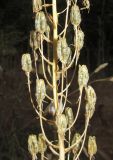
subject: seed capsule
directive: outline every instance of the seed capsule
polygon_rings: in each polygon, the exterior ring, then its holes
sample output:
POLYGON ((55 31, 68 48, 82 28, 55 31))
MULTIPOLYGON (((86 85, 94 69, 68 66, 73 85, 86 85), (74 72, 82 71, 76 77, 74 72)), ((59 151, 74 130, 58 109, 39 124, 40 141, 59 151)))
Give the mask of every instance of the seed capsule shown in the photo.
POLYGON ((39 48, 41 39, 40 37, 40 33, 38 33, 35 31, 31 31, 30 34, 30 44, 31 48, 36 50, 37 49, 39 48))
POLYGON ((42 0, 33 0, 33 12, 35 12, 35 13, 41 10, 42 10, 42 0))
POLYGON ((97 150, 96 137, 94 136, 89 136, 88 143, 88 153, 91 159, 95 154, 96 154, 97 150))
POLYGON ((56 118, 56 125, 57 123, 58 131, 59 133, 64 135, 67 127, 67 119, 65 115, 63 114, 59 114, 56 118))
POLYGON ((46 29, 47 25, 46 17, 43 11, 41 11, 37 13, 35 19, 35 28, 37 32, 42 33, 46 32, 47 27, 46 29))
POLYGON ((70 16, 71 23, 75 26, 79 26, 81 22, 81 16, 79 7, 75 4, 74 4, 71 9, 70 16))
POLYGON ((47 147, 44 137, 42 133, 40 133, 38 137, 38 149, 39 147, 38 152, 40 153, 44 153, 46 151, 47 147))
POLYGON ((44 80, 42 79, 37 79, 36 82, 36 92, 35 96, 36 94, 36 99, 39 105, 40 105, 45 97, 46 93, 46 89, 44 80))
POLYGON ((86 66, 87 65, 79 65, 78 77, 78 81, 80 92, 83 88, 83 87, 87 86, 88 81, 89 79, 89 75, 88 70, 86 66))
POLYGON ((96 98, 96 94, 94 90, 91 86, 89 86, 85 88, 86 92, 86 102, 87 100, 86 105, 86 117, 87 117, 91 118, 93 115, 95 110, 96 98))
POLYGON ((22 70, 26 72, 29 72, 29 74, 32 70, 32 64, 31 57, 29 53, 25 53, 24 55, 23 53, 21 60, 22 70))
POLYGON ((74 120, 74 116, 73 113, 72 108, 68 107, 65 109, 65 114, 67 118, 68 124, 70 127, 71 125, 72 124, 74 120))
POLYGON ((73 149, 73 150, 72 150, 74 155, 77 155, 78 150, 80 149, 80 143, 81 143, 80 138, 81 137, 79 133, 76 133, 73 138, 71 143, 72 146, 74 143, 77 143, 73 149), (78 143, 77 142, 78 142, 78 143))
POLYGON ((74 43, 77 50, 78 51, 79 51, 83 48, 84 42, 84 34, 82 30, 78 30, 77 33, 77 34, 74 38, 74 43))
POLYGON ((37 158, 36 154, 38 153, 38 143, 36 135, 29 135, 28 140, 28 150, 32 156, 32 160, 38 159, 37 158))
POLYGON ((57 53, 58 57, 60 60, 64 65, 68 64, 70 59, 71 59, 71 50, 68 46, 66 39, 67 38, 60 38, 57 43, 57 53))
POLYGON ((90 4, 89 0, 83 0, 83 5, 86 9, 90 9, 90 4))

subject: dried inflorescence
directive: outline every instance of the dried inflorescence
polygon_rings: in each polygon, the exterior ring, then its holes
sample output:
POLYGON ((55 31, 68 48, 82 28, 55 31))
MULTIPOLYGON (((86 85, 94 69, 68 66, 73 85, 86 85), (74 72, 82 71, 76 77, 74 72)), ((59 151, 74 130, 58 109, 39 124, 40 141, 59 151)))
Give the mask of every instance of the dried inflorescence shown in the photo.
POLYGON ((71 8, 70 17, 71 23, 75 26, 79 26, 81 22, 81 17, 80 10, 78 5, 74 4, 71 8))
POLYGON ((90 159, 96 154, 97 150, 96 137, 94 136, 89 136, 88 143, 88 153, 90 157, 90 159))
POLYGON ((28 150, 32 156, 32 160, 33 160, 37 159, 37 154, 39 150, 37 149, 39 149, 38 144, 37 136, 35 135, 29 135, 28 140, 28 150))
POLYGON ((86 66, 87 65, 79 65, 78 78, 78 82, 80 91, 84 88, 82 87, 86 87, 89 80, 89 75, 88 70, 86 66))
POLYGON ((91 86, 89 86, 85 88, 86 92, 86 117, 87 117, 91 118, 93 115, 95 110, 96 98, 96 94, 94 90, 91 86))
POLYGON ((71 143, 72 145, 76 143, 76 144, 72 151, 74 152, 72 153, 76 156, 78 151, 80 148, 81 139, 80 141, 81 135, 79 133, 75 133, 74 137, 73 138, 71 143))
POLYGON ((35 92, 36 99, 38 103, 38 105, 42 105, 41 104, 44 99, 46 95, 46 88, 45 83, 43 79, 36 79, 36 94, 35 92))
POLYGON ((37 32, 33 30, 33 31, 30 32, 30 47, 34 50, 38 49, 40 46, 41 36, 40 38, 40 33, 37 33, 37 32))
POLYGON ((71 50, 68 46, 66 39, 67 38, 59 38, 58 42, 57 43, 57 54, 60 61, 65 65, 70 63, 71 59, 71 50))
POLYGON ((22 67, 22 70, 27 73, 30 73, 32 70, 32 62, 31 57, 29 53, 26 53, 22 55, 21 63, 22 67))

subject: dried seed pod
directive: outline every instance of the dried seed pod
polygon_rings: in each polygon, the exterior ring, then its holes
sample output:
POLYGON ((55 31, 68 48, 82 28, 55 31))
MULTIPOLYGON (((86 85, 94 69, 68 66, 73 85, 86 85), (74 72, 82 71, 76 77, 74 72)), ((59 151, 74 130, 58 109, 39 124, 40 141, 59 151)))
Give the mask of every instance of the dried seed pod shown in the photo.
POLYGON ((74 4, 71 9, 70 16, 71 23, 75 26, 76 26, 80 25, 81 21, 81 16, 79 6, 78 6, 75 4, 74 4))
POLYGON ((89 136, 88 143, 88 153, 91 159, 95 154, 96 154, 97 150, 96 137, 94 136, 89 136))
POLYGON ((30 46, 31 48, 36 50, 37 49, 39 48, 41 39, 40 34, 40 33, 35 32, 37 31, 31 31, 30 34, 30 46))
POLYGON ((29 74, 32 70, 32 64, 31 57, 29 53, 25 53, 24 55, 23 53, 21 60, 22 70, 26 72, 26 73, 29 72, 29 74))
POLYGON ((35 13, 41 10, 42 10, 42 0, 33 0, 33 12, 35 12, 35 13))
POLYGON ((42 33, 46 32, 47 26, 46 16, 45 15, 43 11, 41 11, 37 13, 35 19, 35 28, 37 32, 42 33))
POLYGON ((90 4, 89 0, 83 0, 83 5, 86 9, 90 9, 90 4))
POLYGON ((39 105, 40 105, 45 97, 46 93, 46 89, 44 80, 42 79, 37 79, 36 82, 36 95, 35 93, 36 99, 37 101, 39 105))
POLYGON ((77 34, 78 35, 74 36, 74 44, 77 50, 78 51, 79 51, 83 48, 84 42, 84 35, 83 31, 79 29, 77 32, 77 34))
POLYGON ((86 117, 87 117, 91 118, 93 115, 95 110, 96 98, 96 94, 94 90, 91 86, 89 86, 85 88, 86 92, 86 102, 87 100, 86 105, 86 117))
POLYGON ((38 152, 40 153, 44 153, 46 151, 47 147, 46 142, 42 133, 41 132, 38 136, 38 152))
POLYGON ((74 116, 73 113, 72 108, 68 107, 66 107, 65 112, 66 118, 67 116, 68 126, 72 126, 70 125, 72 124, 74 120, 74 116))
POLYGON ((70 59, 71 59, 71 50, 68 46, 66 39, 67 38, 60 38, 57 43, 57 54, 59 59, 64 65, 68 64, 70 59))
POLYGON ((48 24, 46 27, 46 32, 45 33, 48 39, 50 38, 50 26, 48 24))
POLYGON ((74 143, 77 143, 73 149, 72 151, 73 151, 73 153, 75 156, 80 148, 80 143, 81 143, 80 137, 81 138, 81 135, 79 133, 76 133, 73 138, 72 140, 71 145, 73 145, 74 143), (78 142, 78 143, 77 142, 78 142))
POLYGON ((37 158, 36 154, 38 153, 38 145, 37 136, 35 135, 29 135, 28 140, 28 150, 32 156, 32 160, 38 159, 37 158))
POLYGON ((87 65, 79 65, 78 77, 78 81, 80 92, 83 88, 83 87, 87 86, 88 81, 89 79, 89 75, 88 70, 86 66, 87 65))
POLYGON ((64 135, 67 127, 67 122, 68 124, 66 116, 63 114, 59 114, 56 118, 56 123, 58 130, 59 133, 64 135))

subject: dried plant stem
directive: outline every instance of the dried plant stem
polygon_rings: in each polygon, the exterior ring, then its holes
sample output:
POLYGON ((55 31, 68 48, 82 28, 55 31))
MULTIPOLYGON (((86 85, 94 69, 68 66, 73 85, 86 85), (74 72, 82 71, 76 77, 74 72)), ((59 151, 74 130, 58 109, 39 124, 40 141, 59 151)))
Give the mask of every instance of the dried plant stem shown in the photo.
POLYGON ((59 133, 58 132, 59 145, 59 160, 65 160, 65 154, 64 141, 64 135, 62 135, 59 133))
POLYGON ((57 28, 58 22, 57 11, 57 7, 56 0, 52 0, 52 4, 53 4, 52 8, 53 16, 53 69, 52 67, 53 71, 53 89, 54 101, 56 112, 58 109, 58 103, 57 88, 57 43, 58 35, 57 31, 58 33, 57 28))

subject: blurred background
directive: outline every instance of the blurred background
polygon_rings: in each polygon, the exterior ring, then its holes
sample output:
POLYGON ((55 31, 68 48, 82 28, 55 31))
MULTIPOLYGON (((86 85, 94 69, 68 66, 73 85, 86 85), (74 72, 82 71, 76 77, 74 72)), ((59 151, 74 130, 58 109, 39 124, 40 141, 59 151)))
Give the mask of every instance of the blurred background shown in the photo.
MULTIPOLYGON (((38 120, 36 119, 36 115, 30 103, 27 87, 27 81, 25 76, 21 69, 21 56, 22 54, 30 51, 29 42, 29 36, 30 32, 34 27, 34 17, 32 13, 32 0, 1 0, 0 3, 0 160, 30 160, 31 158, 28 152, 27 147, 27 138, 30 133, 39 133, 40 129, 38 120)), ((99 72, 96 76, 92 77, 92 80, 96 79, 101 78, 109 77, 113 75, 113 0, 91 0, 90 13, 86 10, 81 12, 82 16, 82 22, 81 27, 85 34, 85 43, 83 48, 81 52, 80 59, 79 63, 87 65, 91 74, 94 69, 103 63, 108 63, 108 66, 103 71, 99 72)), ((97 94, 98 99, 97 100, 96 111, 90 123, 89 130, 88 134, 97 136, 98 154, 95 156, 96 160, 112 160, 113 154, 113 111, 113 82, 99 82, 93 84, 97 94)), ((64 8, 65 4, 62 0, 58 0, 58 7, 60 12, 64 8)), ((78 126, 82 124, 83 119, 80 115, 80 123, 78 126)), ((51 127, 47 129, 48 134, 51 130, 51 127)), ((72 36, 69 36, 69 41, 71 41, 72 36)), ((67 34, 71 34, 70 29, 67 34)), ((61 23, 64 18, 60 19, 61 23)), ((52 1, 48 0, 47 2, 49 3, 52 1)), ((82 0, 78 0, 80 4, 82 0)), ((73 95, 71 98, 74 99, 73 95)))

